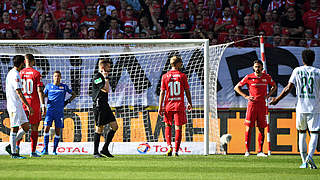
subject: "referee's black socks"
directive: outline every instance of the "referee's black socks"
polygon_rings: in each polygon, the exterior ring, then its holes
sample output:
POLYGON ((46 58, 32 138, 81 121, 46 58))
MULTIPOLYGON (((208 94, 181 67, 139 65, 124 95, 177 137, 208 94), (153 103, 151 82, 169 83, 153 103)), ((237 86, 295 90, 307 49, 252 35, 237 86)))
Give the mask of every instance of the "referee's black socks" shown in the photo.
POLYGON ((116 131, 115 131, 111 129, 112 130, 108 130, 110 131, 108 132, 106 140, 102 150, 103 152, 107 152, 108 151, 108 147, 114 136, 116 131))
POLYGON ((100 140, 101 134, 95 132, 94 135, 94 154, 98 154, 100 152, 98 152, 100 140))

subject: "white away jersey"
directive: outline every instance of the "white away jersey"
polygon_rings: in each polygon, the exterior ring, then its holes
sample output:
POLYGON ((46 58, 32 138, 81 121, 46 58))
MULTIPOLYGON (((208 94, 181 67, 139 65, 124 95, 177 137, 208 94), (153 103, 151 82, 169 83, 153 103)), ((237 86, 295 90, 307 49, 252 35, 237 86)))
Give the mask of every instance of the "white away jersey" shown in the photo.
POLYGON ((14 68, 12 68, 8 73, 6 79, 6 90, 7 108, 8 112, 15 112, 20 111, 20 107, 23 110, 22 102, 16 92, 16 89, 22 89, 21 79, 19 75, 19 72, 14 68))
POLYGON ((289 80, 289 82, 294 84, 296 88, 296 92, 297 96, 298 99, 296 108, 296 112, 303 113, 319 113, 320 111, 320 97, 319 93, 320 89, 320 69, 310 66, 301 66, 296 68, 295 68, 289 80))

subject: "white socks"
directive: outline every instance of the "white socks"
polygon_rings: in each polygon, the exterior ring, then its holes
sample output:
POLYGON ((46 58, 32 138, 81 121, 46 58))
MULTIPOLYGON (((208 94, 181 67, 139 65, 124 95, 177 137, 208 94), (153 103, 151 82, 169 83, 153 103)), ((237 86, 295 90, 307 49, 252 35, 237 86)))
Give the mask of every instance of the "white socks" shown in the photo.
POLYGON ((318 133, 310 133, 309 149, 308 156, 311 157, 312 157, 314 153, 317 146, 318 137, 318 133))
POLYGON ((13 154, 17 153, 16 152, 16 139, 17 133, 15 133, 11 131, 10 134, 9 140, 10 142, 12 155, 13 154))
POLYGON ((302 163, 305 163, 306 162, 307 152, 306 136, 306 133, 300 133, 299 131, 299 148, 300 154, 302 161, 302 163))
POLYGON ((17 132, 16 141, 16 142, 22 139, 23 135, 26 133, 22 128, 17 132))

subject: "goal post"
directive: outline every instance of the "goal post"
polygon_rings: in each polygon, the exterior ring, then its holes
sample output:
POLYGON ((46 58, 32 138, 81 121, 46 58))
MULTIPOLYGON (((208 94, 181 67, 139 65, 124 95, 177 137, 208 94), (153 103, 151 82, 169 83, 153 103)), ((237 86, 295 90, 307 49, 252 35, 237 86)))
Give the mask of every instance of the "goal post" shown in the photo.
MULTIPOLYGON (((91 154, 94 129, 94 119, 92 111, 92 101, 89 95, 92 76, 97 70, 97 63, 100 58, 107 58, 113 61, 110 84, 109 103, 115 114, 119 127, 110 150, 113 154, 162 154, 167 150, 164 135, 164 125, 161 118, 157 114, 159 92, 161 76, 170 69, 169 58, 176 54, 183 58, 183 72, 187 75, 194 107, 192 111, 187 113, 188 122, 183 129, 183 139, 181 147, 181 154, 221 154, 219 141, 220 135, 217 111, 217 79, 220 59, 225 49, 230 43, 213 46, 209 46, 209 41, 201 39, 149 39, 138 40, 4 40, 0 41, 0 80, 1 84, 0 93, 0 121, 2 126, 0 134, 0 154, 4 153, 3 148, 9 141, 9 119, 6 111, 5 88, 5 81, 6 75, 12 66, 12 57, 16 55, 33 54, 36 60, 35 68, 42 74, 44 84, 52 83, 52 73, 58 69, 62 74, 61 82, 66 84, 78 95, 74 101, 65 108, 65 127, 62 134, 61 154, 91 154)), ((37 149, 41 149, 43 130, 42 125, 39 129, 40 137, 37 149)), ((28 143, 28 135, 24 140, 28 143)))

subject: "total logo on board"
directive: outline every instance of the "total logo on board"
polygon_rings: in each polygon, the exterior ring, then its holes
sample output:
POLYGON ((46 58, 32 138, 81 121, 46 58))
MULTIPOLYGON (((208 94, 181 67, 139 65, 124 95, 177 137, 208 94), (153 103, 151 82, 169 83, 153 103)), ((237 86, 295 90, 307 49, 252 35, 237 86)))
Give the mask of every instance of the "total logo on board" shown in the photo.
MULTIPOLYGON (((151 145, 147 143, 142 143, 138 145, 137 150, 140 154, 148 154, 149 152, 158 153, 166 153, 168 151, 168 147, 166 146, 156 144, 152 145, 151 145)), ((191 149, 187 146, 182 146, 179 148, 179 152, 182 152, 186 154, 192 154, 192 153, 191 149)), ((175 148, 174 146, 173 148, 175 148)))

